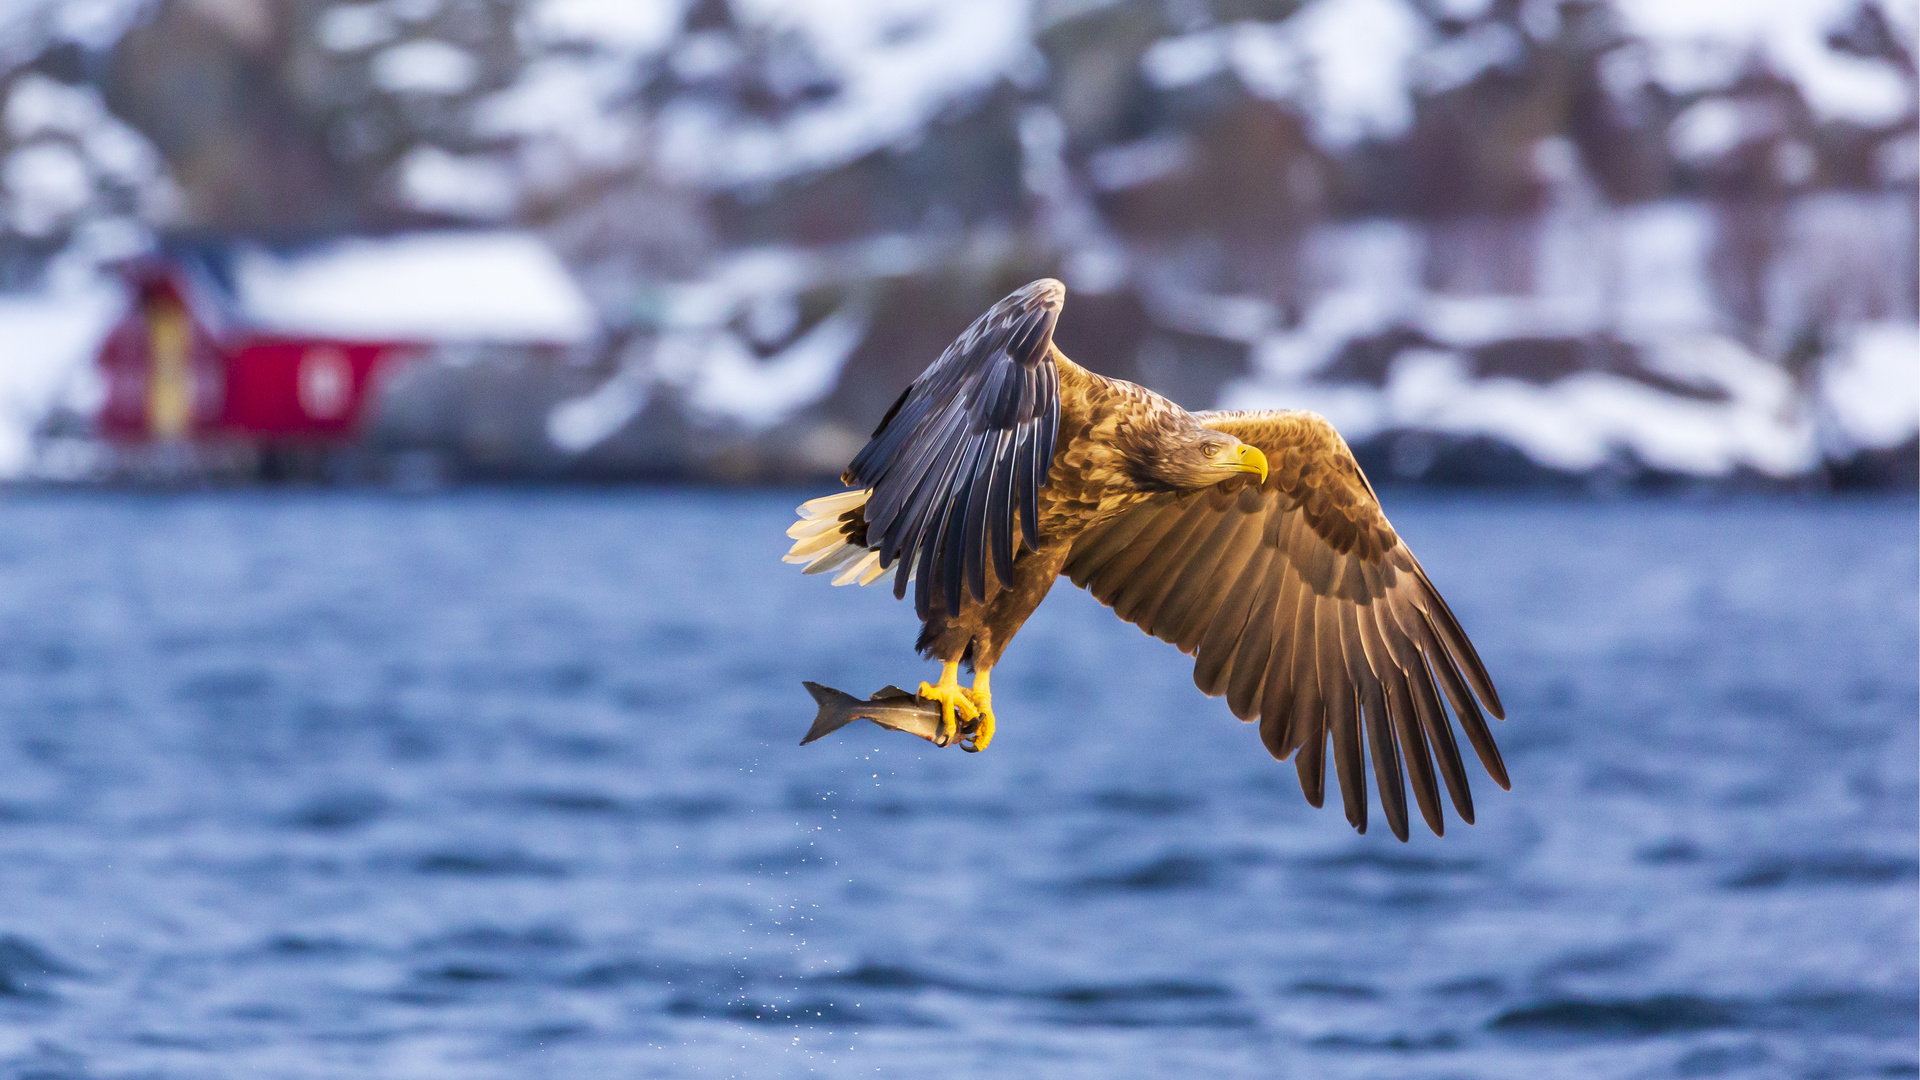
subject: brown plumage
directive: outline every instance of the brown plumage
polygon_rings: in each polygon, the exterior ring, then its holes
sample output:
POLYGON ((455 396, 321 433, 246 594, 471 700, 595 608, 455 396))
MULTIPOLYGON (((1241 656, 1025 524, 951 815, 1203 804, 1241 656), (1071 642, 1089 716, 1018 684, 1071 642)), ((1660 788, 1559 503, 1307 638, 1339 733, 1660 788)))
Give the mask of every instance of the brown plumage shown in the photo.
POLYGON ((1488 773, 1504 788, 1509 782, 1482 711, 1504 716, 1492 682, 1452 613, 1384 516, 1374 492, 1338 432, 1311 412, 1189 412, 1140 386, 1087 372, 1055 349, 1050 336, 1065 296, 1060 283, 1042 279, 993 306, 902 395, 842 479, 853 489, 803 505, 788 560, 865 585, 892 572, 897 596, 912 582, 923 628, 916 647, 946 664, 940 684, 923 684, 921 694, 946 704, 948 730, 976 716, 971 749, 984 749, 994 733, 988 674, 1015 634, 1063 573, 1130 622, 1195 657, 1195 682, 1258 730, 1275 759, 1294 758, 1303 790, 1316 807, 1323 803, 1328 742, 1349 822, 1365 831, 1367 758, 1392 832, 1408 838, 1407 783, 1425 823, 1442 833, 1441 784, 1462 820, 1473 821, 1471 794, 1447 706, 1488 773), (971 690, 956 685, 962 661, 977 673, 971 690))

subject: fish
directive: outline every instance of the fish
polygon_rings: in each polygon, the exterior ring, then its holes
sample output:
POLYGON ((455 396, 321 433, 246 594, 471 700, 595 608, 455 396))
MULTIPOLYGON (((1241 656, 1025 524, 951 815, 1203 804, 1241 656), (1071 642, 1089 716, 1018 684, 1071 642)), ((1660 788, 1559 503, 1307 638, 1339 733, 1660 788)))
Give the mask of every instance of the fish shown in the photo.
MULTIPOLYGON (((867 719, 881 727, 911 734, 940 746, 950 745, 940 738, 941 705, 889 684, 864 701, 842 691, 809 681, 802 682, 819 707, 818 715, 800 744, 806 745, 838 730, 859 719, 867 719)), ((977 721, 962 721, 952 741, 957 742, 977 725, 977 721)))

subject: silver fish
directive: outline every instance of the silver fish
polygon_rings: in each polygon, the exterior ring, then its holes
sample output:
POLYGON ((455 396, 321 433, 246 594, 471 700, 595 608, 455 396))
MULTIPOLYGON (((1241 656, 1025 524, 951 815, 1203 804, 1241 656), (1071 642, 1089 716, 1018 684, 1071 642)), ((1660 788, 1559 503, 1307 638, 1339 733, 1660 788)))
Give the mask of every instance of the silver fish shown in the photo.
MULTIPOLYGON (((805 745, 832 733, 859 719, 867 719, 882 727, 911 734, 940 746, 950 745, 940 738, 941 706, 936 702, 923 699, 896 686, 887 686, 864 701, 836 689, 807 681, 802 683, 819 707, 818 715, 800 745, 805 745)), ((957 742, 972 732, 978 721, 962 721, 954 737, 957 742)))

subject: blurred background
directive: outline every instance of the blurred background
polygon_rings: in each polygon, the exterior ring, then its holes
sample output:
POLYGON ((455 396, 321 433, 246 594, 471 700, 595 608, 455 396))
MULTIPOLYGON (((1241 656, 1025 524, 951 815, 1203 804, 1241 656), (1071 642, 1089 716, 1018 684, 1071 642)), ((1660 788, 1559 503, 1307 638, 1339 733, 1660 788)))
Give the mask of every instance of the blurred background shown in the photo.
POLYGON ((1192 408, 1313 407, 1332 417, 1380 479, 1494 485, 1912 487, 1920 416, 1916 259, 1915 8, 1911 0, 867 0, 814 4, 759 0, 10 0, 0 7, 0 339, 0 473, 49 480, 186 474, 238 479, 680 478, 767 482, 834 476, 902 385, 994 298, 1041 274, 1069 284, 1062 348, 1096 370, 1146 383, 1192 408))
POLYGON ((1920 359, 1915 0, 0 0, 0 1079, 770 1077, 1835 1078, 1920 1076, 1920 359), (1060 587, 996 668, 997 741, 971 756, 861 724, 802 749, 808 678, 861 694, 934 675, 912 652, 913 614, 883 589, 832 589, 779 563, 795 504, 824 492, 900 389, 995 298, 1042 274, 1069 285, 1058 341, 1078 361, 1201 407, 1319 409, 1337 422, 1488 665, 1512 718, 1496 730, 1514 790, 1472 767, 1477 821, 1403 843, 1306 805, 1291 768, 1192 685, 1190 660, 1060 587))

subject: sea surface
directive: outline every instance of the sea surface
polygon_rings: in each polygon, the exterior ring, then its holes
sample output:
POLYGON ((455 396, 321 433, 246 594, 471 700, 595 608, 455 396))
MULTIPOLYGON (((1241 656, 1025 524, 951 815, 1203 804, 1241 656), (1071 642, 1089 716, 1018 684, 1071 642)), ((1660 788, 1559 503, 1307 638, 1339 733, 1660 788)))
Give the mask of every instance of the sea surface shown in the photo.
POLYGON ((1190 662, 1063 584, 1015 642, 994 682, 1001 731, 988 753, 970 755, 862 724, 802 749, 808 678, 863 693, 934 674, 912 654, 913 614, 883 589, 834 589, 779 562, 791 509, 807 492, 542 491, 12 495, 0 500, 0 1077, 289 1078, 791 1077, 1878 1077, 1919 1075, 1917 514, 1914 501, 1675 500, 1594 502, 1386 495, 1390 512, 1478 645, 1510 711, 1497 731, 1515 786, 1503 793, 1472 763, 1479 823, 1401 842, 1305 804, 1290 766, 1190 682, 1190 662))

